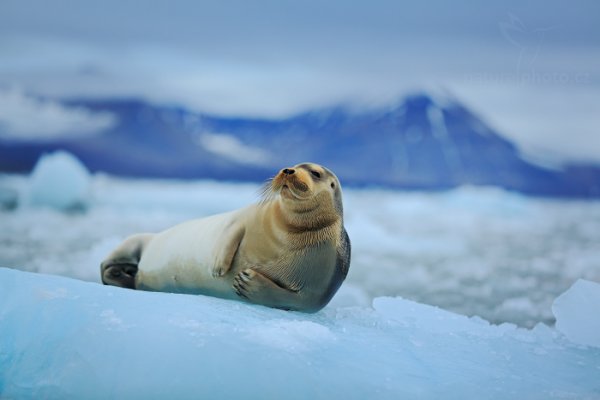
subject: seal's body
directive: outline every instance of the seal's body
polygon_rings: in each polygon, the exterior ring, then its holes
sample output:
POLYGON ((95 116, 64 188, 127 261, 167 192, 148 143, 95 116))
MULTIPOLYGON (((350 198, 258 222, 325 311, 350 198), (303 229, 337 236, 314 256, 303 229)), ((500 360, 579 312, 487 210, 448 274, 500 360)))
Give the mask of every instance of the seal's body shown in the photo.
POLYGON ((343 225, 343 214, 341 188, 338 180, 332 172, 315 164, 301 164, 292 168, 286 168, 276 175, 267 187, 262 202, 242 209, 186 222, 157 234, 143 234, 130 237, 101 264, 102 280, 106 284, 145 290, 201 294, 233 299, 240 298, 255 303, 278 308, 311 312, 319 310, 329 302, 347 275, 350 261, 350 243, 343 225))

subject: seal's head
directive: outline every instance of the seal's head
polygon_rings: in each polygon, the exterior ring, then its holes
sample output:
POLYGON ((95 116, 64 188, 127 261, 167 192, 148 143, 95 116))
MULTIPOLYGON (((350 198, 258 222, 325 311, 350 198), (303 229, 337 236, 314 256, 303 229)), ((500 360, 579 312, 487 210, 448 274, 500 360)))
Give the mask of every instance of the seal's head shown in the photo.
POLYGON ((333 172, 323 166, 312 163, 304 163, 282 169, 266 186, 264 200, 277 202, 287 216, 286 220, 292 225, 313 230, 328 226, 335 223, 341 223, 343 211, 341 186, 339 180, 333 172))

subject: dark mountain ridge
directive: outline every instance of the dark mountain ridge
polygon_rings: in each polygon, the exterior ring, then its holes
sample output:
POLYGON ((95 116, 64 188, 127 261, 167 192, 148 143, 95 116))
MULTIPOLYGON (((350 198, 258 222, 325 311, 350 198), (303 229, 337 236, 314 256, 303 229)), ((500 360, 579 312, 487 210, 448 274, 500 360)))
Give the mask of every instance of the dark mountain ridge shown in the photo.
POLYGON ((28 172, 42 153, 62 148, 76 155, 90 170, 123 176, 195 179, 206 178, 240 181, 263 181, 281 167, 305 161, 313 161, 327 166, 337 173, 344 184, 358 186, 376 186, 405 189, 436 190, 452 188, 461 185, 491 185, 531 195, 566 197, 600 197, 600 167, 591 165, 566 166, 561 170, 551 169, 528 162, 521 155, 517 146, 496 132, 455 99, 437 99, 422 93, 407 97, 394 107, 357 112, 341 107, 317 110, 278 120, 222 117, 192 112, 180 107, 158 106, 136 99, 117 99, 97 100, 75 99, 64 101, 65 106, 80 107, 93 112, 109 112, 117 118, 114 125, 92 136, 71 137, 42 142, 0 139, 0 171, 28 172))

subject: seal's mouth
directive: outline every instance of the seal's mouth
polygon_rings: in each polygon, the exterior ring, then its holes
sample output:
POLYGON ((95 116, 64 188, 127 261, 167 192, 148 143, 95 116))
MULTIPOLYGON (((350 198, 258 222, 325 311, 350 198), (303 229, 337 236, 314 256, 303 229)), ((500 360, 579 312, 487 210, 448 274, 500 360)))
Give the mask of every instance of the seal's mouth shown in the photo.
POLYGON ((279 191, 279 192, 283 197, 296 199, 300 200, 303 198, 293 185, 290 185, 286 183, 284 183, 281 187, 279 191))

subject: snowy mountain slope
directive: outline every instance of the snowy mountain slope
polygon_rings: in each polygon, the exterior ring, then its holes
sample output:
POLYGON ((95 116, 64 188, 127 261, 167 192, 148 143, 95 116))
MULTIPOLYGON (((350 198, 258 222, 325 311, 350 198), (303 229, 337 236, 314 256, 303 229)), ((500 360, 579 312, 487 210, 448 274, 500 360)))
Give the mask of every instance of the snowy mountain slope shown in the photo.
MULTIPOLYGON (((314 315, 288 312, 208 297, 132 291, 59 277, 0 268, 0 398, 212 398, 364 399, 419 398, 423 399, 506 398, 546 399, 593 399, 600 395, 600 349, 571 343, 558 332, 541 324, 531 331, 508 324, 493 326, 478 318, 469 318, 398 298, 377 298, 371 308, 327 308, 314 315)), ((599 293, 598 285, 590 283, 573 288, 556 307, 560 315, 589 312, 588 318, 594 319, 593 307, 580 307, 581 299, 599 293)), ((585 320, 574 322, 565 317, 564 328, 570 331, 586 332, 585 320)))
POLYGON ((515 145, 497 133, 455 99, 435 98, 423 93, 407 97, 395 107, 357 112, 340 106, 311 112, 280 120, 220 117, 191 112, 181 108, 157 106, 134 100, 74 100, 63 103, 103 115, 112 115, 117 122, 94 136, 74 137, 43 142, 0 140, 0 171, 25 171, 30 169, 42 152, 62 148, 72 152, 94 171, 104 171, 115 175, 180 178, 212 178, 242 181, 262 181, 279 168, 308 160, 324 164, 334 170, 346 184, 421 189, 445 189, 465 184, 497 186, 529 194, 570 197, 600 197, 600 168, 592 166, 568 166, 563 170, 550 169, 531 163, 523 158, 515 145))

